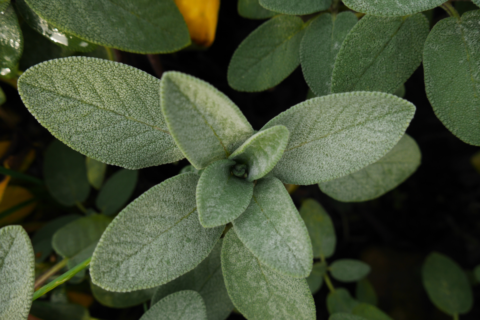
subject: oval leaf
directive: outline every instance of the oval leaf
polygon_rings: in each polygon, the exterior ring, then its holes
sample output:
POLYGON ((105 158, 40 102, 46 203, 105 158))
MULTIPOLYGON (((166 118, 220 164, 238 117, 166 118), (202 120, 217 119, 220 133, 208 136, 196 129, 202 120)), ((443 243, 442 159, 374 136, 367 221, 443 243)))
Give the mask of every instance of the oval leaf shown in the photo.
POLYGON ((296 279, 282 275, 261 264, 257 258, 246 248, 237 236, 232 228, 225 236, 221 257, 226 287, 234 305, 247 319, 256 320, 278 320, 282 319, 311 320, 316 319, 314 302, 305 279, 296 279))
POLYGON ((342 288, 336 288, 335 291, 329 293, 327 297, 327 308, 330 314, 340 313, 344 312, 345 313, 351 313, 354 308, 359 304, 356 300, 352 298, 350 294, 346 289, 342 288))
POLYGON ((105 163, 119 166, 129 169, 138 169, 177 161, 183 158, 181 151, 177 148, 167 129, 160 107, 159 80, 135 68, 111 61, 84 57, 72 57, 44 62, 29 69, 18 79, 19 92, 26 106, 39 122, 55 136, 74 149, 90 157, 105 163))
POLYGON ((397 144, 413 116, 415 108, 411 103, 389 94, 363 92, 355 92, 310 99, 291 108, 273 119, 265 125, 263 129, 278 125, 285 125, 290 133, 289 143, 282 158, 271 172, 285 183, 304 185, 327 181, 338 178, 359 170, 368 165, 378 160, 397 144))
POLYGON ((10 3, 10 0, 0 0, 0 12, 4 12, 7 8, 10 3))
POLYGON ((278 13, 271 11, 264 8, 259 4, 259 0, 239 0, 237 6, 238 11, 239 15, 245 18, 254 19, 266 19, 272 17, 278 13))
POLYGON ((409 78, 421 63, 423 46, 429 32, 429 22, 422 13, 407 17, 386 18, 371 16, 366 16, 353 28, 344 41, 336 59, 332 77, 332 92, 367 91, 379 91, 392 93, 409 78))
POLYGON ((365 278, 357 282, 355 295, 357 300, 360 302, 376 306, 378 302, 377 294, 376 294, 375 290, 370 282, 367 278, 365 278))
POLYGON ((231 168, 235 166, 235 162, 230 160, 220 160, 213 163, 206 168, 201 175, 196 190, 196 199, 200 223, 206 228, 221 226, 226 224, 234 220, 244 212, 250 203, 253 194, 254 186, 253 182, 250 182, 245 179, 234 176, 231 172, 231 168))
POLYGON ((434 26, 425 44, 424 55, 425 84, 428 98, 437 116, 452 133, 466 143, 480 146, 480 130, 478 110, 480 109, 480 74, 478 70, 480 62, 480 43, 478 39, 480 28, 478 22, 480 18, 480 10, 476 10, 465 13, 460 20, 453 18, 443 19, 434 26))
POLYGON ((359 303, 352 311, 353 315, 357 315, 369 320, 393 320, 392 318, 376 307, 375 306, 364 303, 359 303))
POLYGON ((56 320, 60 319, 77 320, 91 320, 90 315, 87 308, 77 304, 52 302, 42 301, 35 301, 32 306, 31 313, 34 316, 39 318, 43 320, 56 320))
POLYGON ((232 57, 228 70, 228 82, 231 87, 240 91, 254 92, 261 91, 274 87, 291 74, 299 66, 299 49, 305 25, 300 17, 280 15, 273 18, 263 24, 249 35, 239 46, 232 57))
POLYGON ((294 1, 286 0, 259 0, 261 6, 273 11, 291 15, 303 15, 313 13, 320 11, 327 10, 330 6, 333 0, 298 0, 294 1))
POLYGON ((344 4, 350 8, 356 11, 377 16, 387 17, 392 16, 404 16, 432 9, 440 5, 446 1, 442 0, 384 0, 380 1, 374 0, 343 0, 344 4))
POLYGON ((31 307, 34 290, 35 271, 34 270, 35 265, 33 249, 28 235, 21 226, 8 226, 0 229, 0 318, 3 320, 12 320, 27 319, 31 307))
POLYGON ((91 283, 91 290, 95 300, 104 305, 111 308, 127 308, 141 304, 151 299, 154 292, 156 288, 135 291, 129 292, 113 292, 105 290, 91 283))
POLYGON ((200 294, 194 291, 188 290, 182 291, 170 295, 164 298, 151 307, 140 319, 141 320, 175 319, 182 320, 207 320, 207 316, 205 304, 200 294))
POLYGON ((87 177, 89 182, 91 186, 98 190, 102 186, 104 179, 107 166, 106 164, 91 158, 86 158, 87 177))
POLYGON ((236 105, 226 96, 209 84, 194 77, 177 72, 168 72, 163 74, 161 82, 161 107, 170 131, 177 144, 191 164, 198 169, 204 168, 216 160, 228 158, 234 150, 253 134, 253 129, 236 105))
POLYGON ((479 7, 480 7, 480 0, 473 0, 474 3, 479 7))
POLYGON ((23 36, 19 25, 18 20, 12 5, 9 5, 6 9, 0 13, 0 76, 8 77, 12 77, 17 68, 17 66, 23 51, 23 36))
POLYGON ((276 126, 259 132, 252 136, 229 157, 237 163, 246 164, 248 174, 247 181, 253 181, 263 177, 269 173, 281 158, 288 143, 289 135, 288 129, 283 126, 276 126))
POLYGON ((138 0, 134 2, 127 2, 120 0, 25 0, 35 13, 59 29, 93 43, 126 51, 142 53, 166 53, 176 51, 188 45, 190 41, 188 29, 174 1, 166 0, 138 0))
POLYGON ((206 229, 202 227, 198 220, 195 197, 195 191, 199 176, 193 173, 185 173, 169 179, 150 189, 126 207, 112 222, 102 236, 92 258, 90 270, 93 283, 109 291, 126 292, 155 287, 168 282, 191 270, 207 257, 223 232, 224 227, 206 229))
POLYGON ((323 14, 314 20, 307 29, 301 43, 300 52, 300 59, 303 74, 308 85, 317 96, 323 96, 331 93, 331 82, 334 65, 338 53, 345 38, 349 32, 357 22, 358 20, 353 12, 346 11, 339 14, 335 17, 328 13, 323 14))
POLYGON ((314 294, 319 291, 323 283, 324 275, 326 274, 327 270, 327 266, 325 262, 319 262, 314 264, 312 270, 310 274, 306 279, 312 293, 313 294, 314 294))
POLYGON ((426 259, 422 268, 422 278, 424 287, 430 299, 437 308, 450 315, 459 314, 463 314, 469 312, 473 305, 473 297, 472 290, 465 272, 461 269, 459 265, 448 257, 439 253, 433 252, 426 259))
POLYGON ((334 199, 345 202, 360 202, 374 199, 394 189, 414 173, 420 164, 421 158, 421 153, 419 148, 415 141, 407 135, 404 136, 393 149, 378 161, 366 167, 361 170, 341 178, 319 184, 321 190, 334 199))
POLYGON ((311 272, 313 256, 311 242, 308 236, 308 232, 289 194, 281 181, 275 178, 260 179, 255 186, 253 197, 246 211, 237 219, 233 223, 235 231, 238 237, 253 254, 265 265, 282 274, 297 278, 306 278, 311 272))
POLYGON ((367 276, 371 269, 369 265, 363 262, 358 260, 348 259, 344 259, 340 260, 337 260, 332 263, 329 268, 332 276, 334 279, 344 282, 352 282, 360 280, 366 276, 367 276))
POLYGON ((136 186, 138 177, 138 171, 136 171, 121 169, 109 178, 97 196, 96 203, 97 208, 105 215, 112 215, 118 212, 127 202, 131 196, 136 186))

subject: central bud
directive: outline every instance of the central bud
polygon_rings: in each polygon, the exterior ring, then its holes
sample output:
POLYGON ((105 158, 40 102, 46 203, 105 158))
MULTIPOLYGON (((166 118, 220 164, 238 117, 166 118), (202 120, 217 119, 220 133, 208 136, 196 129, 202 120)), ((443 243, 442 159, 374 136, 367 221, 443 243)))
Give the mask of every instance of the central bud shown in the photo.
POLYGON ((236 176, 241 178, 245 178, 246 176, 247 166, 244 164, 236 164, 232 169, 232 174, 236 176))

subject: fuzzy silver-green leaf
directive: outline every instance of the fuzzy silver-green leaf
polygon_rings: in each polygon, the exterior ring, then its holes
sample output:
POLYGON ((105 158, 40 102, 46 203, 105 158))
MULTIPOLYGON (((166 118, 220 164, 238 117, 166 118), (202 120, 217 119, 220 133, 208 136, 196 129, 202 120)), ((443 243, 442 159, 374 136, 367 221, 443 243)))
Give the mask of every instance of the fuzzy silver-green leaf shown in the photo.
POLYGON ((239 15, 245 18, 254 19, 265 19, 270 18, 277 14, 277 13, 264 8, 259 4, 259 0, 238 0, 237 8, 239 15))
POLYGON ((369 265, 361 261, 352 259, 343 259, 334 261, 329 267, 329 271, 334 279, 344 282, 352 282, 360 280, 367 276, 371 269, 369 265))
POLYGON ((377 16, 387 17, 396 16, 405 16, 429 10, 441 5, 446 1, 444 0, 380 0, 382 1, 374 0, 343 0, 344 4, 348 7, 356 11, 377 16))
POLYGON ((294 1, 288 0, 259 0, 261 6, 273 11, 282 13, 290 15, 302 15, 309 14, 325 10, 329 8, 332 3, 332 0, 298 0, 294 1))
POLYGON ((86 157, 87 178, 91 186, 98 190, 102 185, 105 177, 105 173, 107 168, 106 164, 91 158, 86 157))
POLYGON ((146 302, 151 299, 153 295, 156 288, 147 289, 129 292, 113 292, 105 290, 91 283, 91 290, 94 297, 96 301, 105 306, 112 308, 129 308, 146 302))
POLYGON ((121 169, 110 177, 100 191, 96 199, 96 206, 104 215, 112 215, 118 212, 127 202, 131 196, 136 186, 138 178, 138 171, 132 170, 121 169))
POLYGON ((23 37, 16 14, 12 5, 10 5, 4 10, 6 11, 1 10, 0 15, 0 76, 10 77, 14 74, 23 51, 23 37))
POLYGON ((160 319, 165 320, 207 320, 207 313, 204 301, 199 293, 191 290, 186 290, 184 291, 176 292, 164 298, 152 306, 139 320, 156 320, 160 319))

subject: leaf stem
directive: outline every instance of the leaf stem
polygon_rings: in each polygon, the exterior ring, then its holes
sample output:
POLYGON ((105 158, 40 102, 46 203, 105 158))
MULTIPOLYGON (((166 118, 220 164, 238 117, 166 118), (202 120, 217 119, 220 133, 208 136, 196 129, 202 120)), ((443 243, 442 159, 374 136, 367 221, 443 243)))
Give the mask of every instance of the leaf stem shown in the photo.
POLYGON ((68 259, 63 259, 63 260, 54 265, 53 267, 48 270, 43 274, 35 281, 34 288, 36 289, 40 287, 46 281, 52 276, 59 271, 64 267, 67 265, 68 259))
POLYGON ((336 14, 338 13, 338 9, 341 1, 339 0, 333 0, 333 2, 331 6, 331 9, 332 13, 336 14))
POLYGON ((108 59, 112 61, 115 61, 115 59, 112 49, 108 47, 104 47, 106 51, 108 59))
POLYGON ((75 203, 78 208, 84 213, 86 214, 87 212, 86 208, 79 202, 78 201, 75 203))
POLYGON ((442 10, 443 9, 452 17, 454 17, 458 19, 460 19, 460 15, 459 14, 456 10, 452 5, 450 2, 447 2, 441 5, 442 10))
POLYGON ((39 185, 43 185, 43 181, 41 180, 26 174, 9 169, 6 168, 2 166, 0 166, 0 174, 6 175, 11 177, 14 178, 20 179, 34 183, 39 185))
POLYGON ((33 301, 44 295, 58 286, 64 283, 73 277, 73 276, 87 267, 88 267, 91 261, 91 257, 89 257, 89 258, 79 264, 62 275, 57 278, 53 281, 47 284, 36 291, 33 296, 33 301))
POLYGON ((8 209, 1 212, 0 213, 0 220, 12 214, 18 210, 19 210, 36 201, 37 201, 37 198, 32 198, 28 200, 27 200, 16 205, 8 209))
POLYGON ((146 302, 143 303, 144 312, 146 313, 148 310, 148 306, 146 302))
POLYGON ((330 278, 326 272, 324 275, 325 282, 327 285, 330 291, 330 292, 334 292, 335 290, 335 289, 330 279, 330 278))
POLYGON ((17 82, 18 78, 13 78, 9 79, 2 77, 0 77, 0 81, 1 81, 8 84, 18 90, 18 87, 17 82))
POLYGON ((459 320, 459 315, 458 314, 454 314, 453 316, 453 320, 459 320))

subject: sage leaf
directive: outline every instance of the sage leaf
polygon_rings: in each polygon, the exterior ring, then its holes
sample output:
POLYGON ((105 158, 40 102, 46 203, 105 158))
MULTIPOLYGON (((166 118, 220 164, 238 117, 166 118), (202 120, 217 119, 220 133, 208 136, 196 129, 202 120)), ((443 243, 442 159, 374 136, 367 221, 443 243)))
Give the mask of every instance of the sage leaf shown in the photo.
POLYGON ((80 1, 60 0, 25 0, 29 7, 37 14, 55 27, 77 37, 93 43, 126 51, 141 53, 166 53, 176 51, 190 44, 189 32, 181 14, 173 1, 165 0, 141 0, 133 2, 118 0, 84 0, 80 1))
POLYGON ((398 186, 416 171, 421 161, 421 153, 419 148, 415 141, 409 136, 405 134, 395 147, 388 153, 378 161, 358 171, 343 177, 327 182, 319 184, 321 190, 331 197, 339 201, 348 202, 361 202, 377 198, 398 186))
POLYGON ((235 229, 231 229, 225 236, 221 256, 223 273, 227 290, 234 305, 247 319, 256 320, 280 320, 295 319, 299 320, 316 319, 316 313, 313 299, 305 279, 297 279, 285 276, 276 272, 265 266, 246 248, 236 234, 235 229))
POLYGON ((161 82, 161 107, 169 129, 178 146, 192 165, 198 169, 203 169, 214 161, 227 158, 234 150, 253 134, 253 129, 236 105, 226 96, 208 83, 188 75, 177 72, 168 72, 163 74, 161 82))
POLYGON ((334 16, 328 13, 323 14, 313 20, 307 29, 301 43, 300 52, 300 59, 303 74, 308 85, 317 96, 323 96, 331 93, 331 82, 334 65, 337 55, 346 36, 354 26, 358 20, 354 13, 349 11, 346 11, 334 16))
POLYGON ((313 259, 312 248, 307 229, 286 189, 281 181, 275 178, 257 180, 252 199, 247 209, 240 217, 233 221, 234 228, 238 237, 261 263, 284 275, 296 278, 306 278, 311 272, 313 259))
POLYGON ((453 134, 466 143, 480 146, 480 129, 478 113, 480 106, 480 74, 478 70, 480 63, 480 43, 478 39, 480 32, 480 26, 478 22, 480 18, 480 10, 465 12, 461 19, 451 18, 443 19, 434 26, 426 41, 424 51, 424 60, 425 82, 427 95, 436 115, 453 134))
POLYGON ((207 316, 205 304, 200 294, 194 291, 188 290, 177 292, 164 298, 152 306, 139 320, 156 320, 160 318, 168 320, 207 320, 207 316))
POLYGON ((229 158, 235 161, 235 162, 247 165, 247 169, 248 175, 246 180, 251 182, 267 175, 273 168, 281 158, 288 143, 289 135, 288 129, 283 126, 274 126, 274 127, 261 131, 257 133, 242 144, 229 158))
POLYGON ((225 320, 229 315, 233 309, 233 305, 229 297, 225 285, 221 265, 221 256, 222 240, 219 240, 208 257, 198 265, 195 269, 172 281, 159 287, 158 288, 152 298, 151 305, 153 305, 165 297, 173 293, 184 290, 193 290, 199 293, 202 297, 206 306, 208 320, 225 320))
POLYGON ((473 305, 473 298, 472 289, 465 273, 457 263, 446 256, 436 252, 432 252, 426 259, 422 268, 422 278, 424 287, 430 299, 437 308, 451 316, 455 314, 463 314, 469 312, 473 305))
POLYGON ((160 184, 153 187, 131 203, 119 213, 103 234, 92 258, 90 273, 93 283, 108 291, 126 292, 155 287, 166 283, 195 268, 201 261, 207 257, 222 234, 224 227, 204 229, 199 222, 195 198, 195 191, 199 176, 193 173, 185 173, 166 180, 160 184))
POLYGON ((46 150, 44 164, 44 175, 47 188, 52 196, 60 203, 66 206, 72 206, 86 200, 90 191, 90 187, 87 176, 84 157, 83 156, 57 140, 54 140, 46 150))
POLYGON ((33 249, 27 233, 21 226, 8 226, 0 229, 0 318, 3 320, 10 320, 27 319, 31 307, 34 288, 35 271, 34 270, 35 265, 33 249))
POLYGON ((406 93, 406 88, 404 84, 403 84, 394 92, 394 96, 395 95, 401 98, 404 98, 406 93))
POLYGON ((399 17, 385 18, 366 15, 359 23, 355 25, 345 39, 337 56, 332 76, 332 93, 355 91, 379 91, 392 93, 409 78, 421 63, 423 46, 429 32, 429 22, 423 14, 417 14, 407 17, 399 17))
POLYGON ((327 271, 327 266, 325 262, 318 262, 313 265, 312 270, 310 274, 306 279, 307 282, 310 288, 312 294, 314 294, 319 291, 323 283, 323 278, 327 271))
POLYGON ((367 276, 371 269, 369 265, 363 262, 358 260, 348 259, 335 260, 330 266, 329 269, 333 278, 340 281, 345 282, 352 282, 360 280, 367 276))
POLYGON ((56 320, 60 319, 77 320, 91 320, 90 314, 86 308, 82 306, 77 304, 67 303, 51 302, 43 301, 34 301, 31 310, 31 314, 43 320, 56 320))
POLYGON ((264 8, 259 4, 259 0, 239 0, 237 6, 238 11, 239 15, 245 18, 254 19, 265 19, 270 18, 277 14, 277 13, 264 8))
POLYGON ((159 80, 135 68, 111 61, 85 57, 71 57, 48 61, 30 68, 18 80, 19 92, 26 106, 36 119, 54 135, 74 149, 92 158, 108 164, 116 165, 129 169, 138 169, 177 161, 184 158, 168 131, 160 107, 159 80))
POLYGON ((310 99, 293 107, 279 115, 266 124, 262 130, 277 125, 285 125, 290 133, 290 139, 282 158, 271 172, 284 183, 306 185, 332 180, 359 170, 379 159, 397 144, 413 116, 416 108, 410 103, 390 94, 363 92, 338 94, 310 99))
POLYGON ((0 17, 0 76, 10 78, 14 76, 19 61, 23 51, 23 38, 16 14, 11 4, 5 10, 1 10, 0 17))
POLYGON ((154 292, 156 288, 135 291, 129 292, 113 292, 105 290, 91 283, 91 290, 95 300, 104 305, 111 308, 127 308, 141 304, 151 299, 154 292))
POLYGON ((336 288, 335 291, 329 293, 327 297, 327 307, 328 311, 331 315, 337 313, 351 313, 354 308, 359 304, 356 300, 352 298, 350 294, 346 289, 342 288, 336 288))
POLYGON ((196 190, 196 197, 199 220, 203 227, 208 228, 220 226, 224 225, 232 221, 242 214, 247 209, 253 194, 254 184, 242 178, 234 176, 231 172, 235 162, 230 160, 220 160, 213 163, 206 168, 201 175, 196 190))
POLYGON ((478 6, 480 7, 480 0, 472 0, 473 2, 474 3, 478 6))
POLYGON ((356 11, 377 16, 387 17, 396 16, 405 16, 429 10, 441 5, 445 0, 384 0, 380 1, 374 0, 343 0, 345 5, 355 11, 356 11))
POLYGON ((137 183, 138 175, 138 171, 132 170, 121 169, 111 176, 107 181, 100 191, 96 199, 96 206, 104 215, 112 215, 116 213, 125 205, 132 195, 137 183))
POLYGON ((106 164, 91 158, 86 158, 87 177, 89 182, 91 186, 98 190, 99 190, 103 183, 107 166, 106 164))
POLYGON ((295 1, 283 0, 259 0, 261 6, 273 11, 280 12, 285 14, 294 15, 302 15, 314 13, 320 11, 327 10, 330 6, 332 4, 332 0, 299 0, 295 1))
POLYGON ((265 90, 274 87, 291 74, 299 66, 299 50, 305 26, 301 18, 295 16, 279 15, 271 19, 264 23, 249 35, 239 46, 233 55, 229 65, 227 77, 229 85, 233 88, 239 91, 256 92, 265 90))
POLYGON ((347 313, 335 313, 329 317, 329 320, 369 320, 362 317, 354 315, 347 313))
POLYGON ((0 0, 0 12, 4 12, 6 10, 10 3, 10 0, 0 0))
POLYGON ((354 307, 352 311, 353 315, 357 315, 369 320, 393 320, 392 318, 376 307, 365 303, 361 303, 354 307))
POLYGON ((357 282, 355 295, 357 300, 362 303, 364 303, 376 306, 378 302, 377 294, 376 293, 372 285, 368 279, 364 278, 357 282))

